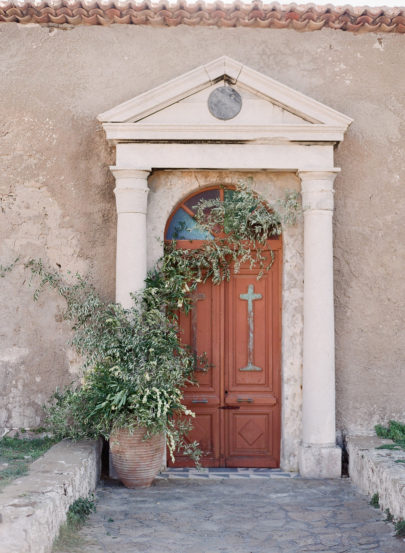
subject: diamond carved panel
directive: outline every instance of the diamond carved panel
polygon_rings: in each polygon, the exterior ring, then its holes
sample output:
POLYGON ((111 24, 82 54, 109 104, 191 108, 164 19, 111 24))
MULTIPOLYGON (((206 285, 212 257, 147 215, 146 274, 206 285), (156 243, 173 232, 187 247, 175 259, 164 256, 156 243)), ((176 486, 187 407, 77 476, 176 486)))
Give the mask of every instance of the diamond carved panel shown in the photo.
POLYGON ((230 450, 229 452, 231 456, 260 455, 266 455, 270 454, 272 449, 271 442, 272 412, 263 412, 263 409, 257 410, 246 409, 246 412, 229 412, 229 427, 230 450))
POLYGON ((263 434, 263 428, 259 427, 253 420, 249 420, 238 432, 238 435, 251 447, 263 434))

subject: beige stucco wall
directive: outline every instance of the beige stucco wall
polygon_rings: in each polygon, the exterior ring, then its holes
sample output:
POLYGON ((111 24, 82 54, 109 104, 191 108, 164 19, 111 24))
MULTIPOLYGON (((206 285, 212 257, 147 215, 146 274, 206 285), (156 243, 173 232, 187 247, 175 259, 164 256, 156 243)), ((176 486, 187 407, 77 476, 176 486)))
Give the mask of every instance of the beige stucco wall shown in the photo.
MULTIPOLYGON (((345 140, 336 150, 336 165, 343 169, 336 181, 335 250, 337 377, 337 427, 346 432, 370 433, 374 424, 392 417, 405 419, 405 281, 402 276, 405 248, 404 140, 405 136, 405 73, 399 69, 405 64, 405 37, 399 35, 353 34, 329 30, 303 34, 290 30, 190 28, 150 28, 134 26, 80 27, 69 30, 2 24, 0 28, 0 263, 4 265, 16 257, 40 256, 65 269, 92 271, 97 287, 111 299, 114 291, 115 219, 113 180, 107 167, 114 162, 114 152, 107 146, 102 129, 96 122, 97 114, 208 61, 225 54, 354 118, 345 140)), ((32 290, 22 283, 26 277, 20 268, 0 281, 2 308, 0 314, 0 426, 34 426, 40 422, 41 404, 58 384, 69 382, 77 371, 77 361, 65 344, 70 335, 66 323, 60 323, 61 304, 55 295, 46 292, 37 304, 32 302, 32 290)), ((151 178, 151 205, 162 184, 157 175, 151 178)), ((298 376, 294 372, 292 389, 297 395, 294 405, 299 406, 298 376)), ((299 437, 299 423, 291 419, 293 440, 299 437)), ((162 220, 169 211, 178 189, 162 211, 162 220)), ((182 181, 191 189, 194 176, 190 175, 182 181)), ((299 345, 285 342, 283 348, 293 347, 298 354, 299 345)), ((301 249, 298 245, 294 254, 298 263, 301 249)), ((284 319, 284 327, 297 322, 284 319)))

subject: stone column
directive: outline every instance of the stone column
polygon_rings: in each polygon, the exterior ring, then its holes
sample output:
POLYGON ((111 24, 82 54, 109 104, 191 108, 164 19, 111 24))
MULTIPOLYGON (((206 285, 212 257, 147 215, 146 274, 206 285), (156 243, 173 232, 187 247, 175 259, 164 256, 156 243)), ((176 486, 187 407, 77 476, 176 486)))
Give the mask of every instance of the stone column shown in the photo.
POLYGON ((333 185, 337 170, 330 171, 299 171, 302 187, 302 197, 304 216, 304 327, 303 350, 303 426, 302 443, 299 454, 299 466, 301 476, 315 478, 334 478, 341 476, 341 449, 336 446, 335 407, 335 351, 334 328, 333 251, 332 221, 334 203, 333 198, 333 185))
POLYGON ((148 182, 149 170, 135 170, 112 167, 112 172, 116 180, 116 186, 115 190, 117 213, 117 239, 116 262, 116 301, 120 303, 125 307, 130 307, 132 303, 130 293, 142 289, 147 272, 147 248, 146 221, 148 189, 148 182))

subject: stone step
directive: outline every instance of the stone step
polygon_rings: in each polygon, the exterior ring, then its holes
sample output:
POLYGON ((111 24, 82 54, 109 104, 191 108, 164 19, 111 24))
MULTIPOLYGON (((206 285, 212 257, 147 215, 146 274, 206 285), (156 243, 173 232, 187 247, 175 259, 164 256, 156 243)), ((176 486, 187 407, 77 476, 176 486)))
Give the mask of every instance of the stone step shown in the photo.
POLYGON ((284 472, 280 469, 252 468, 203 468, 199 470, 195 468, 168 468, 157 476, 158 479, 178 479, 182 478, 193 479, 219 479, 224 478, 229 479, 256 479, 295 478, 299 477, 298 473, 290 472, 284 472))

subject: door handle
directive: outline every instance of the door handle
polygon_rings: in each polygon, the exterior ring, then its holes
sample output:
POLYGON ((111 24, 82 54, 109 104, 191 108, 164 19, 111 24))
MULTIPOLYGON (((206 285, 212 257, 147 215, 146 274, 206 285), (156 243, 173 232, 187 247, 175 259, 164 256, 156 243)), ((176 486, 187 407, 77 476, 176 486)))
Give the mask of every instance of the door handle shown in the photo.
POLYGON ((219 407, 219 409, 226 410, 235 410, 240 409, 240 406, 226 405, 219 407))
POLYGON ((237 398, 237 402, 240 403, 246 402, 247 403, 253 403, 253 399, 249 398, 237 398))
POLYGON ((201 403, 205 404, 208 403, 208 399, 204 399, 206 398, 202 399, 192 399, 192 403, 194 404, 201 403))

